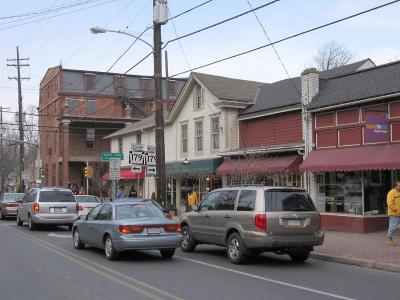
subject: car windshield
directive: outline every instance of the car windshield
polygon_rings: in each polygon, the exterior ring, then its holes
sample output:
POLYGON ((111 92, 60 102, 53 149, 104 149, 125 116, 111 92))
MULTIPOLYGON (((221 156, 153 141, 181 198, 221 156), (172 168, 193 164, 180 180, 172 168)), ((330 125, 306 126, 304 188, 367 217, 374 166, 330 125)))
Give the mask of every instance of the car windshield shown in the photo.
POLYGON ((75 196, 78 203, 100 203, 100 201, 94 196, 75 196))
POLYGON ((40 194, 39 198, 39 202, 76 202, 75 198, 72 192, 68 191, 41 191, 40 194))
POLYGON ((308 194, 304 191, 290 190, 266 190, 265 193, 265 203, 266 211, 315 211, 316 209, 311 199, 308 194))
POLYGON ((136 204, 118 205, 115 208, 115 213, 116 219, 137 218, 155 218, 164 217, 163 212, 158 208, 156 206, 144 203, 140 203, 136 204))
POLYGON ((4 202, 14 202, 18 200, 21 200, 24 195, 23 193, 5 193, 4 196, 4 202))

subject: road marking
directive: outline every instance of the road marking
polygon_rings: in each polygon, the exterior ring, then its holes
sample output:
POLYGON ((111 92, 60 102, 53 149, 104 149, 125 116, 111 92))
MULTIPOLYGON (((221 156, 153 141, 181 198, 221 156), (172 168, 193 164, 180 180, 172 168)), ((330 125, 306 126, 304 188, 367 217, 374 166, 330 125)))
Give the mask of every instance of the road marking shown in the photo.
POLYGON ((351 298, 339 295, 318 290, 294 284, 265 277, 237 270, 216 265, 197 260, 175 255, 174 257, 177 258, 194 263, 199 264, 218 269, 230 272, 244 276, 269 282, 289 287, 306 291, 339 299, 351 300, 355 300, 355 298, 351 298))
POLYGON ((152 299, 157 300, 162 300, 167 298, 178 300, 183 300, 183 299, 149 284, 143 282, 130 277, 124 274, 118 272, 110 268, 101 265, 86 258, 76 255, 71 252, 58 247, 39 238, 35 239, 28 235, 5 224, 3 225, 8 227, 17 235, 37 245, 63 257, 85 268, 90 270, 95 273, 103 276, 120 284, 136 291, 152 299), (89 263, 104 271, 111 273, 124 279, 125 280, 121 280, 111 275, 101 271, 93 267, 86 264, 89 263), (143 289, 144 287, 156 293, 163 295, 162 298, 143 289), (127 282, 125 282, 130 280, 131 284, 127 282))
POLYGON ((46 236, 50 237, 65 238, 70 239, 68 238, 72 238, 72 237, 71 235, 59 234, 51 233, 46 236))

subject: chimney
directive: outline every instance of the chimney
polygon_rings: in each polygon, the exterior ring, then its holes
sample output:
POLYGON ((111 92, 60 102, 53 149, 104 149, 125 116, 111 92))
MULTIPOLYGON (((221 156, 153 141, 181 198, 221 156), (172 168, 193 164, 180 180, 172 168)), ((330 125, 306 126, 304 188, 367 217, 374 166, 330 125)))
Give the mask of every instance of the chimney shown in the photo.
POLYGON ((303 105, 307 105, 310 104, 314 96, 318 94, 319 90, 319 74, 316 68, 309 68, 304 70, 301 74, 301 92, 302 96, 301 100, 303 105))
POLYGON ((127 105, 125 109, 125 118, 132 118, 132 110, 130 106, 131 105, 127 105))

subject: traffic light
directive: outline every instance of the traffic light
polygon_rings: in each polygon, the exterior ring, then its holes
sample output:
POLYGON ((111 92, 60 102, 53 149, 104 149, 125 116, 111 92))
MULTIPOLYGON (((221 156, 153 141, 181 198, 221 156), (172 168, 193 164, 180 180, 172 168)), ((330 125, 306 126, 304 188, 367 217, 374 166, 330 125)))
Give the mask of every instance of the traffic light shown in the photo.
POLYGON ((84 169, 84 176, 87 177, 88 177, 88 173, 89 169, 88 171, 88 166, 85 166, 84 169))
POLYGON ((40 172, 41 177, 44 178, 45 176, 45 169, 41 169, 40 172))

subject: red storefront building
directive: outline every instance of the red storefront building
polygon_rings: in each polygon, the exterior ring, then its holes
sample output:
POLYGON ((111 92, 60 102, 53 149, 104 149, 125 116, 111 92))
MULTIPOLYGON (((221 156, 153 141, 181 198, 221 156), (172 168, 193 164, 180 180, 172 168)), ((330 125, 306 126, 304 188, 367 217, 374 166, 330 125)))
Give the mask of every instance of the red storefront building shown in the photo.
POLYGON ((309 93, 310 103, 306 103, 305 110, 312 133, 305 139, 309 149, 305 154, 306 158, 299 169, 309 175, 308 189, 322 215, 322 227, 331 229, 355 232, 370 232, 387 228, 386 205, 386 195, 395 181, 400 178, 400 61, 388 64, 374 67, 327 79, 321 79, 315 69, 309 69, 304 75, 303 86, 309 93))

